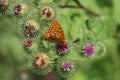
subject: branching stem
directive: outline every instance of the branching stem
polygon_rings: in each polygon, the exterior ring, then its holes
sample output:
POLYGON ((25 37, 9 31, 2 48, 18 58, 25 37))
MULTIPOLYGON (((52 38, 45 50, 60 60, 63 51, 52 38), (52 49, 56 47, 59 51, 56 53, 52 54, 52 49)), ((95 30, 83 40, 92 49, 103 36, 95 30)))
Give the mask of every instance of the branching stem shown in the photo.
POLYGON ((97 17, 99 17, 101 16, 97 13, 86 7, 81 4, 79 0, 72 0, 76 3, 75 7, 74 5, 68 5, 68 4, 70 0, 66 0, 68 1, 64 4, 66 5, 58 5, 58 7, 63 8, 77 8, 82 9, 91 14, 97 17))

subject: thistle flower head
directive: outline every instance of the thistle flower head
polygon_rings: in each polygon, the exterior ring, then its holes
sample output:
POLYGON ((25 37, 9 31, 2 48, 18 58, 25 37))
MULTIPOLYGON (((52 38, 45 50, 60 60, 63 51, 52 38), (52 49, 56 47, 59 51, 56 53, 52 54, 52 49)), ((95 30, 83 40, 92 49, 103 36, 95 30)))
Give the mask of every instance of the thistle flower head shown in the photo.
POLYGON ((84 46, 84 47, 83 51, 86 56, 92 56, 94 52, 94 46, 92 45, 88 45, 84 46))
POLYGON ((25 36, 29 37, 33 37, 34 36, 38 33, 39 29, 37 22, 36 22, 32 20, 28 21, 24 24, 24 32, 25 36))
POLYGON ((26 47, 30 47, 32 43, 32 40, 31 39, 27 39, 23 42, 23 46, 26 47))
POLYGON ((70 63, 72 62, 65 62, 63 65, 63 69, 65 70, 69 70, 74 66, 70 63))
POLYGON ((0 11, 1 11, 5 10, 8 5, 8 2, 10 1, 6 0, 0 0, 0 11))
POLYGON ((68 51, 69 47, 69 45, 67 44, 56 44, 56 46, 55 46, 58 53, 61 54, 66 53, 68 51))
POLYGON ((47 67, 49 63, 49 59, 47 55, 43 53, 38 55, 35 57, 34 63, 36 67, 41 68, 39 69, 46 68, 47 67))
POLYGON ((40 12, 41 15, 43 19, 48 20, 50 20, 54 18, 54 10, 50 7, 44 7, 40 12))
POLYGON ((21 15, 25 13, 26 12, 26 8, 27 8, 26 4, 17 4, 14 8, 14 13, 17 15, 21 15))

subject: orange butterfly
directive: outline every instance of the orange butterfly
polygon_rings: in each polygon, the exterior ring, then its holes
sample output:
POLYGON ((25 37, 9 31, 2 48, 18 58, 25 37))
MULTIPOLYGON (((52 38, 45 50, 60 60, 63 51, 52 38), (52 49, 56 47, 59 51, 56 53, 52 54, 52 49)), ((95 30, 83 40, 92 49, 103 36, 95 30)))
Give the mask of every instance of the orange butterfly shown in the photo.
POLYGON ((55 20, 51 22, 53 23, 51 24, 49 29, 44 32, 44 40, 48 40, 47 41, 61 44, 67 44, 67 41, 66 43, 64 32, 60 24, 55 20))

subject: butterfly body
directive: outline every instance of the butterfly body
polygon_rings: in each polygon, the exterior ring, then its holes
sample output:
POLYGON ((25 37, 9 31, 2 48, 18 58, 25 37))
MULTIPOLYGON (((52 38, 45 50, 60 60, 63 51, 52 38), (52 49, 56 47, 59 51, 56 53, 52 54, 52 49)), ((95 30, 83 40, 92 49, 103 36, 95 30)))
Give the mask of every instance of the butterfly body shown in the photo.
POLYGON ((44 32, 44 40, 55 43, 64 44, 68 43, 66 42, 64 32, 60 24, 55 20, 51 22, 53 23, 51 24, 49 29, 44 32))

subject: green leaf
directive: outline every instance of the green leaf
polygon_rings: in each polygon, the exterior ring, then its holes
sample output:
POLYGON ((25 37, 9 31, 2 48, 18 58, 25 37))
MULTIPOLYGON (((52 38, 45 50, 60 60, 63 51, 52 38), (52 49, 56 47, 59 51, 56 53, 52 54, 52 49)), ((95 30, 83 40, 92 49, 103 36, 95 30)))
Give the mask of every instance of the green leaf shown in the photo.
POLYGON ((97 35, 103 30, 104 26, 103 22, 98 18, 87 18, 86 21, 86 25, 87 29, 91 31, 96 35, 97 35))
POLYGON ((70 32, 73 40, 75 40, 79 38, 80 38, 80 39, 84 37, 83 27, 85 26, 83 23, 83 19, 80 19, 80 17, 78 18, 76 17, 72 22, 70 32))
POLYGON ((71 15, 71 20, 72 20, 76 17, 80 17, 80 14, 79 13, 75 13, 71 15))
POLYGON ((120 10, 119 6, 120 4, 120 0, 113 0, 114 6, 114 10, 113 14, 114 12, 114 17, 116 22, 120 23, 120 10))
POLYGON ((54 3, 59 3, 61 1, 59 0, 53 0, 54 3))

